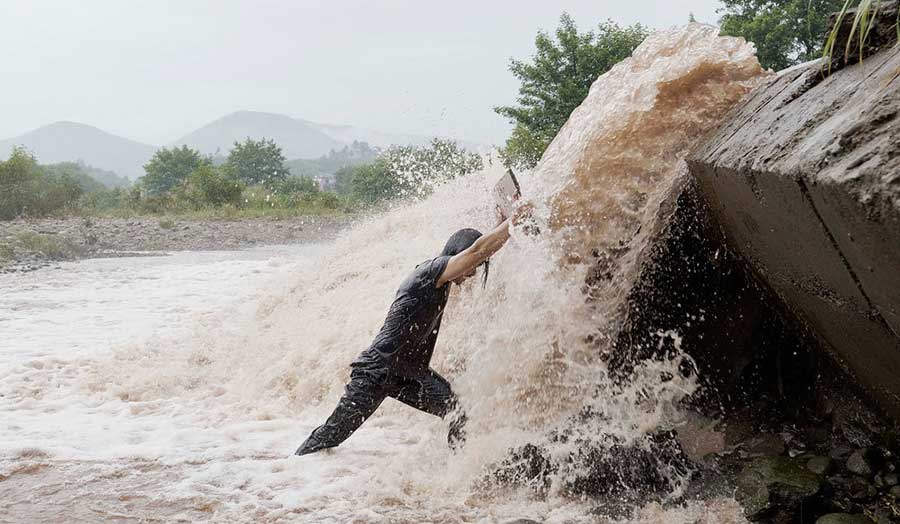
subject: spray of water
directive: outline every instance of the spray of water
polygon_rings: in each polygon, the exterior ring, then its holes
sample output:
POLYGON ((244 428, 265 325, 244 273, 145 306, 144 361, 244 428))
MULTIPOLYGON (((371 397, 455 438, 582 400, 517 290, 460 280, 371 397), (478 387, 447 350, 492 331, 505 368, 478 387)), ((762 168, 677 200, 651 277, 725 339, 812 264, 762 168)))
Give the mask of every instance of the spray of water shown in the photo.
MULTIPOLYGON (((497 159, 487 159, 484 170, 437 187, 427 198, 361 222, 314 257, 271 268, 272 280, 252 303, 198 320, 194 333, 122 347, 112 359, 82 362, 65 386, 42 392, 45 398, 84 396, 103 413, 132 428, 160 424, 180 430, 157 431, 157 446, 106 448, 100 462, 147 461, 165 465, 166 487, 158 497, 230 521, 251 515, 258 521, 351 522, 489 522, 525 515, 551 522, 590 522, 588 502, 573 500, 556 487, 536 498, 532 491, 485 485, 479 481, 515 447, 530 442, 547 443, 546 435, 589 405, 606 415, 582 432, 584 437, 631 442, 678 419, 677 402, 693 391, 693 383, 676 372, 677 362, 657 362, 640 369, 631 387, 612 387, 602 357, 635 276, 645 232, 663 195, 682 173, 682 156, 763 76, 750 45, 738 39, 718 37, 715 28, 694 24, 652 35, 629 58, 601 77, 548 149, 538 168, 521 176, 526 195, 536 204, 541 236, 527 236, 520 230, 494 259, 488 288, 467 284, 452 291, 432 366, 450 379, 470 418, 468 445, 456 456, 445 448, 445 423, 390 400, 348 441, 336 450, 295 459, 288 455, 333 408, 349 375, 348 363, 373 339, 400 281, 418 262, 436 255, 448 236, 459 227, 489 228, 493 223, 489 186, 504 172, 497 159), (593 252, 615 252, 613 276, 591 293, 599 300, 585 301, 584 280, 593 252)), ((643 522, 741 521, 734 502, 719 501, 671 511, 655 505, 637 509, 634 519, 643 522)), ((49 453, 91 456, 89 444, 51 449, 49 453)), ((562 460, 569 451, 562 442, 551 453, 562 460)), ((660 333, 660 339, 677 340, 677 333, 660 333)), ((554 483, 563 485, 568 469, 554 483)))

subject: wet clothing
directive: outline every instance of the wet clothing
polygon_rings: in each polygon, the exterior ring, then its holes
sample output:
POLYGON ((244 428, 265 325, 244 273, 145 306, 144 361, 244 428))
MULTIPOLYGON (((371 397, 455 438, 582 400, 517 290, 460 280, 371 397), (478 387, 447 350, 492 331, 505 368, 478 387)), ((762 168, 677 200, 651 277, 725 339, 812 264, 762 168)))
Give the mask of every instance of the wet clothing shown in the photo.
POLYGON ((392 370, 395 374, 412 376, 424 373, 428 368, 433 352, 450 286, 449 282, 440 288, 435 287, 437 281, 449 262, 450 256, 440 256, 421 264, 403 281, 391 305, 383 326, 368 349, 362 352, 351 366, 356 367, 382 367, 392 370))
POLYGON ((324 424, 316 428, 296 452, 298 456, 337 446, 349 437, 379 406, 386 397, 391 397, 417 409, 443 418, 451 414, 448 442, 452 448, 464 441, 465 414, 458 410, 456 397, 445 379, 432 370, 415 378, 388 374, 385 369, 367 369, 356 366, 351 373, 351 381, 346 385, 345 392, 334 411, 328 418, 324 424))
POLYGON ((336 446, 345 440, 375 411, 385 398, 391 397, 415 408, 443 418, 451 413, 449 441, 452 445, 462 440, 465 417, 457 408, 457 400, 448 382, 429 367, 450 287, 450 282, 439 288, 435 285, 449 263, 450 255, 443 255, 418 265, 401 284, 381 329, 370 346, 351 365, 351 378, 338 405, 323 425, 316 428, 295 454, 301 455, 336 446))

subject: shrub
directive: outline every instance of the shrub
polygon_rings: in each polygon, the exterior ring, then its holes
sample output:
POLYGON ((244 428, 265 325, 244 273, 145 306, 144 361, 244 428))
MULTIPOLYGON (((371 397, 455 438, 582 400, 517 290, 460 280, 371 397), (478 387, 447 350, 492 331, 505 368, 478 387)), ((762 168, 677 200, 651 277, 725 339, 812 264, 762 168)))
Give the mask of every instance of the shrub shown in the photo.
POLYGON ((158 150, 144 167, 146 175, 140 178, 140 182, 144 189, 149 193, 158 195, 168 192, 181 184, 196 170, 202 166, 208 166, 212 164, 211 158, 202 156, 199 152, 184 145, 179 148, 162 148, 158 150))
POLYGON ((185 199, 195 207, 218 206, 229 204, 236 205, 240 203, 243 188, 243 184, 227 173, 225 170, 204 164, 200 166, 192 172, 178 192, 178 197, 185 199))
POLYGON ((75 204, 84 192, 77 180, 67 172, 43 169, 32 155, 23 149, 15 147, 8 160, 0 162, 0 219, 11 219, 20 216, 42 216, 62 210, 75 204))

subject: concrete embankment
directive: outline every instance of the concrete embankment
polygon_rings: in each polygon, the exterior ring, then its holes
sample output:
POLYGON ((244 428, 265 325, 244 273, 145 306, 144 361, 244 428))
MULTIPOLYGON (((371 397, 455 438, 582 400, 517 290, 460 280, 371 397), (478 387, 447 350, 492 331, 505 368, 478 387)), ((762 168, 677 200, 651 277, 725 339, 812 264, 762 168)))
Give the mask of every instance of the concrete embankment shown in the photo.
MULTIPOLYGON (((882 51, 828 74, 818 61, 781 72, 756 91, 689 158, 690 173, 729 246, 777 296, 895 420, 900 420, 900 48, 882 43, 882 51)), ((896 3, 883 9, 884 26, 896 19, 896 3)))

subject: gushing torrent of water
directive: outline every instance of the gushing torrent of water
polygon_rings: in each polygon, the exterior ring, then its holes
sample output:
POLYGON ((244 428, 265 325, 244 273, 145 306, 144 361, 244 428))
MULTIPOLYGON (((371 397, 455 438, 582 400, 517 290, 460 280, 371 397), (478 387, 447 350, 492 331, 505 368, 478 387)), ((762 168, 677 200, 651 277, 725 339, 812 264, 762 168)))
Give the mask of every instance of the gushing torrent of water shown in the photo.
MULTIPOLYGON (((651 392, 652 402, 638 402, 634 392, 594 396, 609 387, 601 355, 636 272, 644 227, 653 219, 660 198, 682 172, 682 157, 763 75, 749 43, 717 35, 713 27, 693 25, 652 35, 626 60, 601 77, 551 145, 537 168, 521 177, 526 195, 536 203, 541 236, 525 236, 520 230, 494 259, 488 289, 468 285, 453 289, 432 365, 450 379, 469 415, 468 444, 455 456, 446 448, 444 423, 389 399, 349 441, 333 451, 297 458, 289 454, 332 409, 349 375, 348 363, 369 343, 379 327, 399 282, 416 263, 435 255, 451 232, 465 225, 485 229, 493 223, 488 187, 503 171, 496 160, 483 171, 437 187, 430 196, 359 224, 315 255, 268 268, 271 276, 248 301, 201 318, 190 333, 122 346, 103 358, 50 359, 0 375, 1 409, 20 417, 57 414, 63 404, 83 405, 83 415, 96 421, 96 430, 64 435, 49 430, 40 438, 16 439, 16 430, 4 430, 0 474, 7 482, 42 470, 45 483, 79 482, 87 487, 82 496, 119 501, 97 505, 107 518, 154 514, 128 508, 129 497, 143 500, 167 520, 286 522, 495 522, 520 516, 551 522, 596 522, 587 501, 573 500, 555 488, 540 496, 523 489, 484 486, 480 480, 517 445, 545 441, 545 434, 591 403, 608 415, 596 433, 628 440, 678 420, 677 402, 695 388, 687 378, 661 382, 659 368, 648 368, 637 380, 635 391, 651 392), (619 253, 613 277, 586 302, 583 287, 590 252, 611 249, 619 253)), ((654 503, 634 510, 636 522, 743 522, 734 500, 718 500, 668 510, 654 503)))

